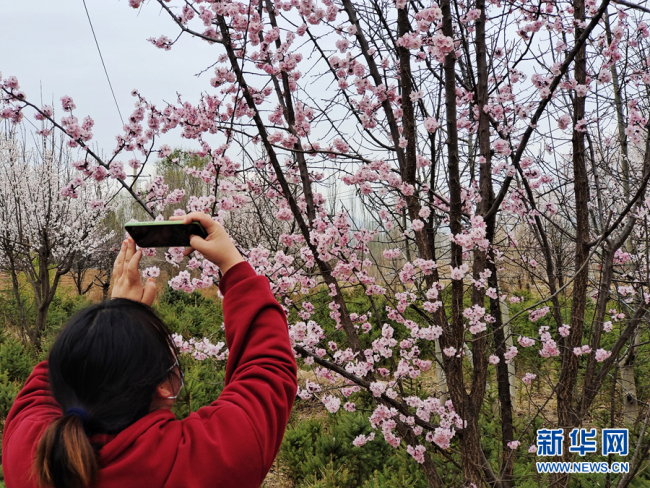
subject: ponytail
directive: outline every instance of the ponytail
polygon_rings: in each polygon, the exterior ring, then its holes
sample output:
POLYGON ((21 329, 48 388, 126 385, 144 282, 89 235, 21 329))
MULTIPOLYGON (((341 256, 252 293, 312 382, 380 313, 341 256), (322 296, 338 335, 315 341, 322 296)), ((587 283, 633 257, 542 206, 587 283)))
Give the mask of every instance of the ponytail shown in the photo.
POLYGON ((49 425, 38 443, 34 467, 38 484, 43 487, 50 486, 57 488, 86 488, 96 481, 98 470, 98 465, 95 452, 89 441, 84 429, 83 421, 78 415, 66 415, 49 425))
POLYGON ((88 439, 97 434, 115 435, 149 413, 157 386, 172 375, 177 363, 178 351, 166 326, 149 306, 127 299, 115 299, 90 306, 76 313, 68 322, 53 345, 48 358, 49 379, 52 395, 65 415, 52 423, 44 432, 37 446, 33 472, 34 479, 41 487, 68 488, 89 488, 97 482, 99 469, 96 452, 88 439))

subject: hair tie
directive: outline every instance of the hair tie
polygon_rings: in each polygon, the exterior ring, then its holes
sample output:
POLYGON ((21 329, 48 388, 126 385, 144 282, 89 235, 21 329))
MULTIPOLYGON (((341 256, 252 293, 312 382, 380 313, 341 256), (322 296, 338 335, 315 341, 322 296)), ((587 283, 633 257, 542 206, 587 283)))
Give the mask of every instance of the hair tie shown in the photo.
POLYGON ((70 416, 71 415, 79 417, 82 421, 82 422, 87 423, 90 419, 89 415, 85 409, 81 408, 72 407, 67 410, 66 415, 66 416, 70 416))

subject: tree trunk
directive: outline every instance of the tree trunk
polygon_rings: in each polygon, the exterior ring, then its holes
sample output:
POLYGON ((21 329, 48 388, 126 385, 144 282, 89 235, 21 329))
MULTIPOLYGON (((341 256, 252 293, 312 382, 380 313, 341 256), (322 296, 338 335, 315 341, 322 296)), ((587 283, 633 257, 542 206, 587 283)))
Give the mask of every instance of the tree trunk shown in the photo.
MULTIPOLYGON (((589 270, 586 264, 589 252, 589 185, 586 168, 585 153, 585 133, 575 128, 585 118, 585 97, 581 97, 574 93, 573 104, 573 133, 572 137, 574 189, 576 213, 575 251, 574 259, 575 267, 575 276, 573 288, 570 325, 571 329, 562 353, 561 371, 558 383, 557 408, 559 428, 570 429, 579 424, 578 414, 573 395, 578 373, 578 357, 573 353, 573 349, 581 344, 585 317, 587 287, 589 270)), ((586 81, 586 50, 583 44, 575 58, 575 78, 578 84, 584 85, 586 81)), ((575 35, 577 39, 584 30, 580 27, 585 17, 585 0, 576 0, 574 5, 575 35)), ((570 437, 566 431, 564 439, 563 460, 569 460, 570 437)), ((563 487, 568 484, 569 475, 563 474, 555 477, 556 486, 563 487)))

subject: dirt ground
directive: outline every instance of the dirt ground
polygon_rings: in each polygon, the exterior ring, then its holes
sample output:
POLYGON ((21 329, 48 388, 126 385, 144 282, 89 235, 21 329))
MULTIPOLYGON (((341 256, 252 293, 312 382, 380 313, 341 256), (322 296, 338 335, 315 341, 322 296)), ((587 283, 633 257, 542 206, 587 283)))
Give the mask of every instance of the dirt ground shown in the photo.
POLYGON ((277 457, 267 476, 260 488, 294 488, 295 485, 291 479, 288 475, 285 468, 281 465, 277 457))

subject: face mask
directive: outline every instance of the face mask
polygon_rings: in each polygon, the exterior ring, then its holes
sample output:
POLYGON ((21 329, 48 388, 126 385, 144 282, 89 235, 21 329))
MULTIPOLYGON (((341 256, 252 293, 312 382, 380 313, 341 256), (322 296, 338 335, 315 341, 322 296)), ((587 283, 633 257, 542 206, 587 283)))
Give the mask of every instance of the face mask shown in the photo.
POLYGON ((167 371, 168 372, 169 372, 176 367, 178 367, 178 369, 181 381, 181 384, 178 390, 177 389, 177 394, 173 396, 164 397, 164 398, 169 399, 176 399, 178 396, 184 385, 184 376, 177 358, 176 359, 174 363, 167 371))

